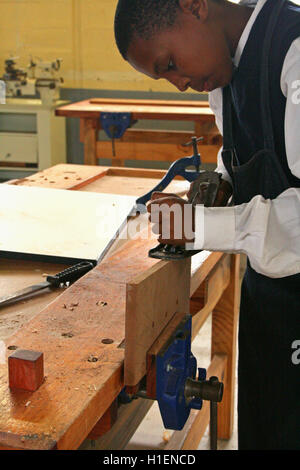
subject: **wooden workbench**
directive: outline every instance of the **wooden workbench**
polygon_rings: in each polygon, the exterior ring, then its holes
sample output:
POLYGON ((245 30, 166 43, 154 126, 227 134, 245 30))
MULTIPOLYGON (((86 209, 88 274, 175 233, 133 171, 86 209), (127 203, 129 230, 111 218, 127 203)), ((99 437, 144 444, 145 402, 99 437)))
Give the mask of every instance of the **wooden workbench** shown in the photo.
MULTIPOLYGON (((97 439, 96 446, 100 449, 123 449, 151 406, 152 401, 138 399, 129 404, 119 406, 116 422, 117 397, 124 386, 124 348, 126 287, 131 280, 140 273, 146 279, 148 271, 158 270, 163 262, 147 258, 148 249, 153 247, 153 240, 137 240, 129 241, 94 269, 62 293, 58 291, 44 294, 22 303, 6 307, 0 311, 0 325, 6 324, 0 332, 8 354, 16 347, 44 352, 46 381, 35 393, 8 389, 7 361, 0 361, 0 449, 76 449, 88 438, 97 439)), ((223 401, 219 408, 219 438, 229 438, 232 432, 233 420, 235 349, 239 296, 239 255, 203 252, 193 258, 190 289, 190 310, 193 315, 193 338, 212 311, 212 361, 207 375, 218 375, 225 383, 225 392, 223 401)), ((59 165, 24 180, 16 180, 11 184, 42 186, 85 191, 122 193, 141 195, 153 187, 162 176, 162 171, 94 167, 75 165, 59 165)), ((21 261, 2 260, 0 264, 1 275, 0 282, 1 292, 9 293, 40 280, 42 273, 54 273, 61 270, 62 266, 21 261)), ((206 401, 200 413, 193 410, 184 430, 174 432, 167 448, 193 449, 197 447, 207 425, 209 416, 209 406, 206 401)), ((169 190, 181 194, 185 191, 185 183, 175 180, 169 190)))
POLYGON ((125 160, 144 160, 170 162, 192 154, 192 147, 182 146, 191 140, 192 135, 203 136, 203 140, 198 144, 203 163, 216 163, 218 151, 222 144, 222 139, 215 125, 215 117, 207 102, 201 101, 134 100, 124 99, 100 99, 94 98, 60 107, 56 111, 57 116, 80 118, 80 140, 84 145, 84 163, 90 165, 96 165, 99 158, 105 158, 112 159, 112 166, 122 166, 125 160), (139 129, 129 128, 122 137, 115 142, 116 155, 113 156, 111 142, 103 141, 98 141, 98 135, 101 128, 100 118, 101 113, 131 113, 132 121, 145 120, 194 121, 194 131, 168 131, 139 129))

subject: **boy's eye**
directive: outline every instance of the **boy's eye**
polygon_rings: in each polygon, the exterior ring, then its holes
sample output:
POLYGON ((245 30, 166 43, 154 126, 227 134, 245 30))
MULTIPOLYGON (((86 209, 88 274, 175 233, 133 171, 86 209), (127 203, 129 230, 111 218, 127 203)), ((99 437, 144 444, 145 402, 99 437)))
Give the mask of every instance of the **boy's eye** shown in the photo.
POLYGON ((176 67, 173 61, 171 60, 173 59, 170 59, 168 65, 167 69, 168 71, 173 70, 175 70, 176 67))

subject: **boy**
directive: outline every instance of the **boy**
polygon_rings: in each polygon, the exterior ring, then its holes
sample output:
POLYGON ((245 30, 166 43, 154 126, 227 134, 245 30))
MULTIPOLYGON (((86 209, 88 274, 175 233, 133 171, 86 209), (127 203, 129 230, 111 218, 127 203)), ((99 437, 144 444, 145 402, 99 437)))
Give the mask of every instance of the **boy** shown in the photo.
MULTIPOLYGON (((155 79, 166 78, 181 91, 191 89, 210 92, 210 104, 216 115, 216 122, 223 136, 223 150, 219 154, 217 171, 232 185, 234 206, 207 208, 196 206, 190 225, 195 224, 194 248, 247 253, 248 264, 242 287, 239 330, 238 405, 238 423, 239 449, 300 449, 300 370, 298 349, 300 342, 300 133, 297 127, 300 117, 299 95, 300 77, 300 8, 292 3, 284 0, 243 1, 239 6, 225 0, 119 0, 115 21, 116 42, 123 57, 137 70, 155 79), (204 209, 204 223, 201 228, 201 215, 204 209)), ((159 223, 154 224, 153 230, 160 235, 159 240, 171 244, 185 244, 189 239, 174 240, 174 220, 162 213, 159 223), (168 239, 161 238, 164 224, 171 229, 168 239)), ((156 193, 150 206, 179 204, 184 210, 186 202, 172 195, 156 193)))

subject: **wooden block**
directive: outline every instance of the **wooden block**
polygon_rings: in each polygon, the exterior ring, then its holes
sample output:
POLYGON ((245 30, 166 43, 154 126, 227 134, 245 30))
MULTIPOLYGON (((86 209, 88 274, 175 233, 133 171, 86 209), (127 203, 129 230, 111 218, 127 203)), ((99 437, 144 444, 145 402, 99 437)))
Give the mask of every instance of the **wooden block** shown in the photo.
POLYGON ((44 380, 44 376, 43 353, 29 350, 24 350, 18 349, 8 358, 9 374, 9 387, 13 389, 21 389, 29 391, 35 391, 40 387, 44 380))
POLYGON ((190 259, 171 262, 160 261, 151 268, 131 281, 127 285, 126 313, 125 326, 125 353, 124 376, 125 385, 132 386, 136 385, 143 377, 147 371, 146 363, 147 353, 154 342, 159 336, 176 312, 180 312, 189 313, 190 281, 191 263, 190 259))

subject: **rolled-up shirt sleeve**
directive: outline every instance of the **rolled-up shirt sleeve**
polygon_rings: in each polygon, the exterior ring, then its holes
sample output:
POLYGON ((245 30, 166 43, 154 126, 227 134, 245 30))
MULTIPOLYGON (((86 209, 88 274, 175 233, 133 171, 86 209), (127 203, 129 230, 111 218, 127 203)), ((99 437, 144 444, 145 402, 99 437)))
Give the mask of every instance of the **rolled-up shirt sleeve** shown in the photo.
POLYGON ((202 229, 198 231, 198 240, 196 234, 194 248, 216 251, 243 253, 247 254, 251 265, 257 272, 273 278, 289 276, 300 272, 300 189, 290 188, 284 192, 275 200, 265 199, 261 196, 255 196, 250 202, 236 206, 223 208, 205 208, 201 206, 196 206, 196 217, 201 218, 203 225, 202 229), (199 239, 201 246, 197 245, 199 239))

